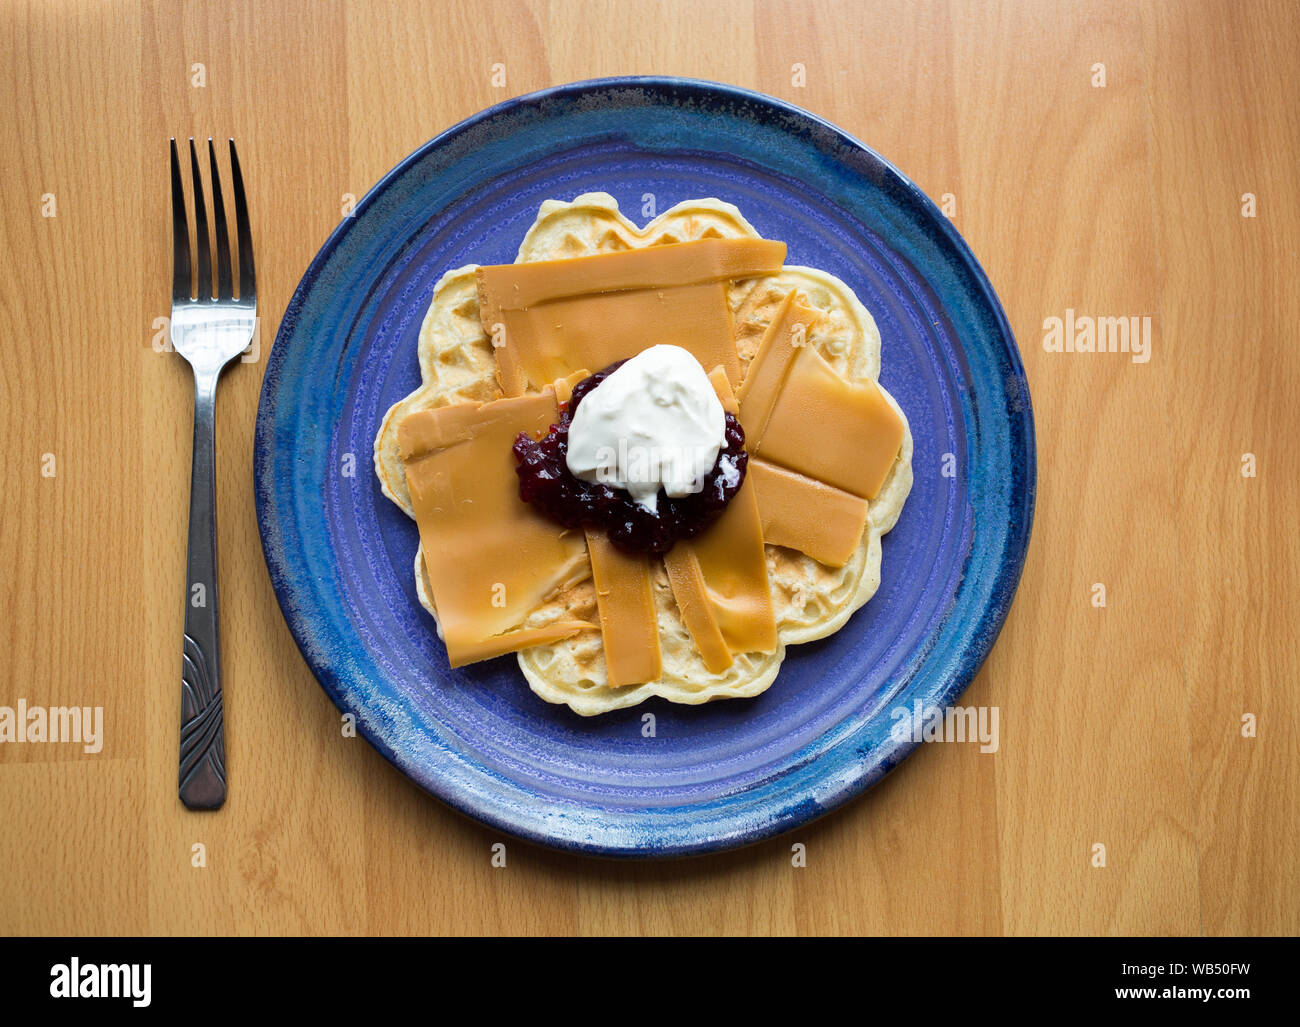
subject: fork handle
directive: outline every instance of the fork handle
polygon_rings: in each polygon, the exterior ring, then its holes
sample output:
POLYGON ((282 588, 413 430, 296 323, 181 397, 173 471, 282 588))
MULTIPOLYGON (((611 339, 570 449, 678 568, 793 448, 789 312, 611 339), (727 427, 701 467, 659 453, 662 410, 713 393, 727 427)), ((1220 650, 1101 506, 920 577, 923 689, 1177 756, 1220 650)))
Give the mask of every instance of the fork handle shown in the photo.
POLYGON ((179 760, 179 798, 191 810, 219 809, 227 796, 219 639, 215 474, 215 402, 217 375, 196 375, 182 670, 181 724, 179 760))

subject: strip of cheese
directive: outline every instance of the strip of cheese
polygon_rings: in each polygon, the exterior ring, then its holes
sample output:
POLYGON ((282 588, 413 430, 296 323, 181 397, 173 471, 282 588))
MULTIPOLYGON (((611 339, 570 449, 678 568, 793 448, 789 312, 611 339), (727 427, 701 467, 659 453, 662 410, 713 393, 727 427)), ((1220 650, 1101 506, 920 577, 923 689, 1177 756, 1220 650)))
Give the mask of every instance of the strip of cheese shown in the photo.
POLYGON ((786 297, 763 338, 739 394, 741 420, 750 454, 866 499, 874 498, 897 457, 904 435, 905 425, 874 383, 847 383, 806 340, 819 314, 797 303, 793 289, 786 297))
MULTIPOLYGON (((669 580, 685 624, 709 671, 717 673, 732 665, 735 653, 775 651, 777 636, 762 530, 753 482, 747 477, 720 517, 697 538, 678 542, 664 557, 669 580)), ((723 369, 718 366, 709 376, 726 410, 734 414, 738 406, 723 369)))
POLYGON ((826 565, 838 568, 846 563, 860 544, 866 523, 869 505, 866 500, 816 480, 752 457, 748 463, 747 477, 752 480, 761 520, 764 542, 798 550, 826 565))
POLYGON ((776 273, 782 267, 787 249, 784 242, 747 237, 743 238, 711 238, 570 258, 478 267, 478 281, 489 285, 488 292, 500 297, 501 308, 519 309, 562 298, 617 291, 653 289, 710 282, 720 282, 776 273))
POLYGON ((706 668, 713 673, 721 673, 732 665, 734 658, 711 606, 709 591, 698 560, 683 542, 678 542, 665 556, 665 565, 672 590, 679 609, 679 613, 706 668))
POLYGON ((737 391, 742 426, 745 430, 747 450, 753 455, 785 383, 796 348, 804 344, 820 316, 818 312, 796 302, 796 291, 792 289, 783 299, 773 317, 747 370, 745 378, 737 391))
POLYGON ((701 240, 570 259, 478 267, 476 271, 481 321, 494 345, 500 381, 507 396, 514 396, 584 367, 598 370, 659 343, 677 345, 690 351, 706 367, 722 366, 733 383, 739 383, 740 371, 726 289, 728 281, 776 273, 783 266, 785 244, 757 238, 701 240))
POLYGON ((612 545, 604 533, 588 530, 586 536, 596 594, 609 686, 614 687, 658 680, 662 670, 656 609, 651 580, 652 565, 649 557, 626 554, 612 545))
POLYGON ((540 435, 557 419, 556 390, 550 387, 539 393, 484 403, 464 403, 421 411, 408 416, 398 427, 398 442, 418 526, 432 597, 452 668, 531 646, 554 642, 596 625, 566 617, 539 627, 523 628, 524 619, 560 588, 586 576, 586 547, 581 533, 566 530, 543 517, 520 499, 512 445, 519 431, 540 435))

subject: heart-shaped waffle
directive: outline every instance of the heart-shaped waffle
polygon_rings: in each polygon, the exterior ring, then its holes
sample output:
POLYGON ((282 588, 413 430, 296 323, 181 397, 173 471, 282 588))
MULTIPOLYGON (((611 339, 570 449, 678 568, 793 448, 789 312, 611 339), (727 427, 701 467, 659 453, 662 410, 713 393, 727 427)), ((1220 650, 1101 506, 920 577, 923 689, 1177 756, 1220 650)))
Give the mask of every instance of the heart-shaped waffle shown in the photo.
MULTIPOLYGON (((585 631, 557 643, 520 650, 517 660, 533 691, 547 701, 566 704, 580 715, 593 715, 634 705, 654 695, 683 704, 758 695, 774 682, 787 647, 835 633, 876 591, 880 582, 881 536, 893 527, 912 485, 911 431, 905 431, 901 449, 878 494, 870 501, 866 529, 857 550, 843 567, 831 568, 799 552, 774 545, 765 546, 779 641, 773 653, 740 653, 723 673, 707 671, 681 618, 661 561, 653 577, 663 669, 657 681, 611 688, 607 683, 600 631, 585 631)), ((397 445, 397 426, 412 412, 453 403, 491 400, 502 396, 491 341, 480 324, 474 265, 447 272, 438 282, 418 340, 422 384, 388 411, 375 442, 375 466, 383 491, 410 516, 414 516, 397 445)), ((554 260, 712 237, 760 237, 735 206, 712 199, 684 201, 639 228, 622 215, 612 195, 590 192, 567 202, 546 200, 520 246, 516 262, 554 260)), ((880 369, 880 336, 872 317, 843 282, 817 269, 787 266, 774 276, 732 283, 728 291, 742 371, 747 367, 779 306, 791 289, 822 315, 807 340, 842 378, 852 382, 877 381, 880 369)), ((599 622, 594 587, 589 576, 545 601, 524 623, 531 628, 562 618, 599 622)), ((423 605, 437 619, 420 551, 415 558, 417 592, 423 605)), ((902 412, 882 388, 884 396, 902 419, 902 412)))

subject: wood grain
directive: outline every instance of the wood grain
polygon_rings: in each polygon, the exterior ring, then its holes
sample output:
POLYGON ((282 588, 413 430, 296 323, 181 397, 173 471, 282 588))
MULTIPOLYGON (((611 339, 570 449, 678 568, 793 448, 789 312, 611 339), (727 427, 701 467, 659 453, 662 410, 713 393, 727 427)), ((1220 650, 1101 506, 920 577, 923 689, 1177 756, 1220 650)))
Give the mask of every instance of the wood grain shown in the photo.
POLYGON ((0 8, 0 121, 9 144, 0 150, 0 306, 8 330, 0 355, 0 704, 104 706, 103 752, 68 744, 0 744, 0 933, 1296 934, 1300 929, 1300 743, 1289 701, 1300 673, 1297 447, 1300 208, 1293 177, 1300 153, 1300 15, 1290 3, 784 2, 302 2, 210 4, 62 1, 0 8), (793 835, 730 854, 656 866, 572 859, 500 837, 425 796, 360 740, 343 736, 338 715, 305 667, 282 620, 262 561, 251 492, 253 418, 266 354, 294 285, 348 202, 436 132, 494 102, 555 83, 621 72, 680 74, 738 83, 808 107, 870 143, 942 203, 989 273, 1020 341, 1035 404, 1040 473, 1036 529, 1020 592, 1000 642, 963 701, 1000 708, 1001 750, 926 745, 863 799, 793 835), (169 305, 167 138, 237 137, 252 206, 263 320, 258 359, 232 368, 218 402, 219 535, 231 801, 216 815, 187 814, 174 795, 191 397, 187 368, 151 344, 169 305), (1152 359, 1045 352, 1043 319, 1065 313, 1152 318, 1152 359), (491 866, 491 845, 506 841, 507 867, 491 866), (806 845, 807 868, 791 867, 793 843, 806 845))

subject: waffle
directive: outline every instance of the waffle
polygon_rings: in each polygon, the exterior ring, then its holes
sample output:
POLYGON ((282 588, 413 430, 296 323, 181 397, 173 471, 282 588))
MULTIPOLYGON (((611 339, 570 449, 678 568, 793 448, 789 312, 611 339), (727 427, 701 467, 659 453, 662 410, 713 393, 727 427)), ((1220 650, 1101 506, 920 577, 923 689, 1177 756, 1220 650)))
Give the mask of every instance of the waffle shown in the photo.
MULTIPOLYGON (((584 717, 632 706, 656 695, 676 703, 697 704, 717 699, 755 696, 772 685, 788 647, 834 634, 875 593, 880 583, 881 537, 894 526, 912 484, 910 429, 882 488, 870 505, 864 539, 845 566, 832 569, 794 550, 768 545, 766 550, 779 642, 774 653, 737 654, 734 663, 721 674, 707 671, 681 619, 661 562, 653 580, 664 671, 656 682, 609 688, 600 633, 590 630, 554 644, 521 650, 516 659, 532 690, 546 701, 565 704, 584 717)), ((414 516, 397 447, 397 424, 417 410, 465 401, 487 401, 501 396, 491 344, 480 323, 473 264, 447 272, 438 282, 419 337, 418 356, 423 384, 389 410, 374 443, 375 468, 384 493, 409 515, 414 516)), ((714 199, 686 200, 639 229, 620 213, 613 196, 591 192, 568 202, 546 200, 521 244, 516 262, 552 260, 711 237, 759 236, 735 206, 714 199)), ((872 316, 843 282, 816 269, 786 265, 777 275, 733 283, 728 290, 742 372, 748 365, 782 299, 794 287, 803 301, 823 314, 807 341, 848 381, 878 380, 880 369, 880 337, 872 316)), ((588 574, 530 614, 526 627, 576 615, 598 624, 595 590, 588 574)), ((419 600, 437 621, 420 551, 415 554, 415 575, 419 600)))

